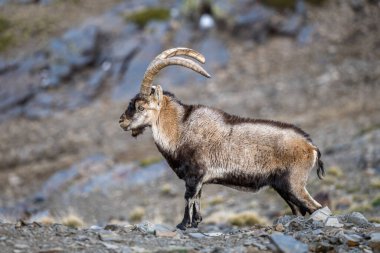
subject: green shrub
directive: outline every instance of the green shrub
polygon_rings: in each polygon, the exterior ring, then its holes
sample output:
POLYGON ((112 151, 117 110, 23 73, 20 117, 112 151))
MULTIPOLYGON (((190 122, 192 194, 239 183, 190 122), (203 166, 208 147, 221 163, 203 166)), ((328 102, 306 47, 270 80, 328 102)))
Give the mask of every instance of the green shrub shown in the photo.
POLYGON ((375 198, 372 202, 372 206, 375 207, 380 207, 380 195, 379 195, 376 197, 375 198))
MULTIPOLYGON (((276 8, 281 9, 289 9, 294 8, 296 1, 297 0, 262 0, 262 2, 266 5, 276 8)), ((306 0, 306 2, 307 2, 314 5, 320 5, 324 3, 326 1, 324 0, 306 0)))
POLYGON ((0 16, 0 52, 4 51, 10 46, 13 41, 13 36, 9 33, 9 29, 11 26, 11 22, 6 19, 0 16))
POLYGON ((125 17, 126 21, 129 21, 134 23, 140 27, 141 28, 145 27, 145 25, 149 22, 153 20, 157 20, 161 21, 168 20, 170 17, 170 12, 168 9, 164 8, 145 8, 147 9, 140 10, 128 15, 125 17))

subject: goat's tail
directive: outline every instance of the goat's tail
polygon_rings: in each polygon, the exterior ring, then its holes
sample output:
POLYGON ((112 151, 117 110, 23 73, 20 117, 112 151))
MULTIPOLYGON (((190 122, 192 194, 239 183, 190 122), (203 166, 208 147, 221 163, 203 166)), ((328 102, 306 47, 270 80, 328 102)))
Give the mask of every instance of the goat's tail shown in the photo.
POLYGON ((321 159, 321 154, 319 149, 317 148, 316 147, 317 155, 317 162, 316 160, 317 166, 317 172, 318 178, 322 180, 325 175, 325 171, 323 161, 321 159))

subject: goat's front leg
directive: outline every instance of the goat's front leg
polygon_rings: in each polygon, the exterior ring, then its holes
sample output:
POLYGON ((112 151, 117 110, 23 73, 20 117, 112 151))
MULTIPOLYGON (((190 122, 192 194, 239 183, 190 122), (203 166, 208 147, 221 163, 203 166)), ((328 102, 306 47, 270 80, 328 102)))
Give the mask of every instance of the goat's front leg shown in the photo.
POLYGON ((200 202, 201 196, 202 188, 201 188, 195 198, 195 200, 193 208, 192 226, 192 227, 196 228, 198 225, 202 220, 201 211, 200 213, 201 205, 201 200, 200 202))
MULTIPOLYGON (((184 230, 189 227, 192 227, 193 218, 195 202, 196 202, 196 197, 200 191, 202 186, 202 184, 200 180, 195 180, 193 177, 191 180, 187 180, 186 183, 186 188, 185 197, 186 203, 184 215, 183 219, 181 223, 177 225, 177 228, 184 230)), ((197 212, 197 208, 195 207, 196 210, 195 215, 197 212)))

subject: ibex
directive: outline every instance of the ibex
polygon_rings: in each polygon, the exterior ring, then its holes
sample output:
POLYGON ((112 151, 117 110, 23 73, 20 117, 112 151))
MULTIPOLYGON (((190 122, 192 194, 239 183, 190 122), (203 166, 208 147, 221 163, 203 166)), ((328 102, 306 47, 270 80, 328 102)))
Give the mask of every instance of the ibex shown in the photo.
POLYGON ((186 56, 197 60, 202 63, 206 62, 204 56, 194 50, 186 48, 173 48, 165 51, 158 55, 150 64, 144 75, 140 91, 130 102, 128 108, 121 116, 119 122, 121 127, 126 131, 131 130, 134 137, 142 134, 145 128, 151 127, 155 143, 158 149, 179 178, 185 181, 186 188, 185 197, 186 203, 183 221, 176 226, 183 230, 189 227, 196 227, 202 220, 200 212, 200 198, 203 184, 219 184, 242 190, 255 191, 264 186, 272 186, 288 204, 295 215, 312 213, 322 206, 312 198, 305 187, 309 173, 313 167, 317 167, 317 174, 320 179, 324 174, 324 170, 320 152, 305 132, 299 128, 290 124, 268 120, 244 118, 228 114, 220 110, 201 105, 188 105, 181 103, 173 94, 163 91, 160 85, 152 86, 153 79, 161 69, 171 65, 179 65, 190 69, 206 77, 211 77, 200 65, 188 59, 179 56, 186 56))

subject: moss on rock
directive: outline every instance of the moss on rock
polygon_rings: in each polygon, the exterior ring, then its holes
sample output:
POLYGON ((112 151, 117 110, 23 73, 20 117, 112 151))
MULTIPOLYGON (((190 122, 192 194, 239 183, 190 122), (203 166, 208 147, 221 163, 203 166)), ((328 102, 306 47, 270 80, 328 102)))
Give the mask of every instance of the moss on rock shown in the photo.
POLYGON ((129 14, 125 17, 126 21, 132 22, 139 26, 141 28, 145 27, 145 25, 149 22, 153 20, 164 21, 169 19, 170 17, 170 12, 168 9, 164 8, 146 8, 139 11, 134 12, 130 14, 129 14))

